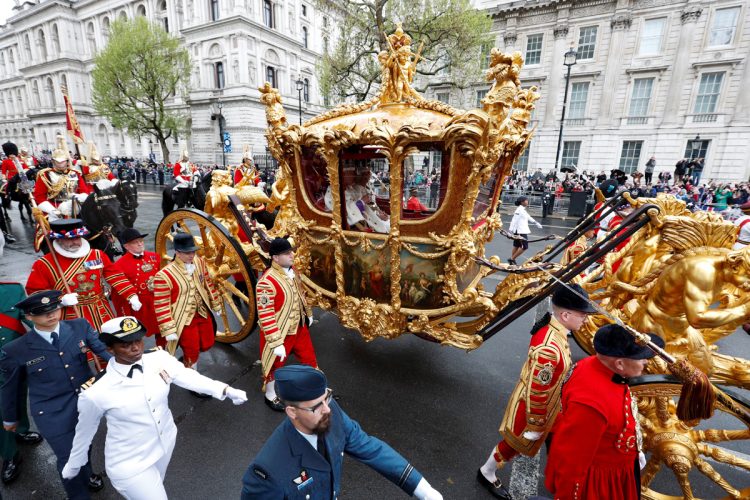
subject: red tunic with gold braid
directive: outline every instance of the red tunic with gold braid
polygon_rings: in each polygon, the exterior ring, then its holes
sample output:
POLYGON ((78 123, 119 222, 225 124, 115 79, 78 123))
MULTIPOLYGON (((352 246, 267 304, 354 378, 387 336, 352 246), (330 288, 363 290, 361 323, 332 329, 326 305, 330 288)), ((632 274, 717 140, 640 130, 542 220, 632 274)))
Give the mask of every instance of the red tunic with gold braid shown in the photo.
POLYGON ((635 474, 640 446, 640 431, 637 425, 637 406, 625 381, 600 362, 596 356, 591 356, 577 363, 563 390, 562 399, 562 410, 554 429, 554 436, 549 452, 545 473, 545 484, 555 499, 614 500, 634 500, 639 498, 639 488, 635 474))
POLYGON ((87 185, 84 180, 83 176, 74 170, 69 170, 64 173, 59 173, 50 168, 46 168, 38 173, 33 192, 34 200, 38 205, 45 201, 49 201, 53 206, 58 207, 60 203, 69 199, 69 195, 73 192, 77 193, 90 194, 92 190, 91 186, 87 185), (50 188, 56 184, 62 176, 70 177, 72 181, 69 185, 72 185, 74 189, 68 190, 63 189, 63 192, 53 197, 50 197, 50 188), (78 178, 73 180, 72 177, 78 178))
MULTIPOLYGON (((127 300, 136 295, 136 291, 122 273, 114 268, 108 256, 100 250, 91 250, 83 257, 74 259, 57 254, 57 260, 72 293, 78 293, 78 306, 64 308, 63 320, 76 319, 76 307, 84 318, 88 320, 92 327, 98 330, 101 324, 115 317, 114 313, 104 292, 104 280, 110 285, 114 292, 127 300)), ((67 293, 63 281, 54 263, 51 254, 47 254, 34 263, 26 285, 26 290, 28 294, 43 290, 55 289, 67 293)))
POLYGON ((532 335, 527 360, 521 371, 520 378, 508 402, 500 429, 503 439, 497 450, 505 461, 515 455, 514 451, 529 456, 536 454, 550 431, 560 408, 560 394, 563 381, 572 363, 567 337, 568 331, 553 315, 548 324, 541 327, 532 335), (522 436, 526 431, 541 432, 542 436, 536 440, 528 440, 522 436))
POLYGON ((128 252, 113 264, 113 268, 121 272, 136 289, 142 308, 138 311, 134 311, 128 302, 116 295, 111 298, 119 315, 131 315, 137 318, 146 328, 148 337, 160 331, 156 318, 154 303, 154 277, 159 270, 159 256, 153 252, 145 251, 139 259, 129 252, 128 252))

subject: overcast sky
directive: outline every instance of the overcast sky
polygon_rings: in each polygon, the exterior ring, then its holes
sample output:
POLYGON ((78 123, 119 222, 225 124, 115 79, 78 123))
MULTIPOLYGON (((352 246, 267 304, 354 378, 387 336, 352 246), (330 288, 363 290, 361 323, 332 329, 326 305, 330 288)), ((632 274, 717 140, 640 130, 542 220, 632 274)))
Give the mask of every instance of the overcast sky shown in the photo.
POLYGON ((13 14, 12 8, 14 7, 15 3, 13 0, 0 0, 0 25, 5 24, 6 19, 13 14))

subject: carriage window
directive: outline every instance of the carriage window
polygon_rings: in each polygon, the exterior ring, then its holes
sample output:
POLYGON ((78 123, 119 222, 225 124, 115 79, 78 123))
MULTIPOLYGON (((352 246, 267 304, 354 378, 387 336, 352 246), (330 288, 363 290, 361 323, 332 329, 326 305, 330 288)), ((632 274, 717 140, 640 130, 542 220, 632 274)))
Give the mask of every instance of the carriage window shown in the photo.
POLYGON ((472 216, 476 222, 486 217, 488 208, 492 205, 494 197, 496 184, 497 184, 497 171, 494 171, 490 178, 479 186, 479 190, 476 198, 472 215, 472 216))
POLYGON ((385 234, 390 233, 390 187, 389 162, 377 147, 363 146, 354 146, 346 149, 340 153, 339 161, 342 208, 342 218, 346 229, 385 234))
POLYGON ((403 202, 402 219, 406 220, 423 219, 434 214, 441 205, 444 199, 447 190, 448 180, 449 153, 444 151, 440 144, 420 144, 417 151, 413 151, 404 158, 403 167, 403 202))
POLYGON ((317 148, 303 147, 301 152, 300 161, 301 171, 303 178, 303 184, 308 198, 315 208, 323 212, 330 213, 332 208, 332 200, 330 190, 330 184, 326 168, 326 164, 324 159, 317 148))

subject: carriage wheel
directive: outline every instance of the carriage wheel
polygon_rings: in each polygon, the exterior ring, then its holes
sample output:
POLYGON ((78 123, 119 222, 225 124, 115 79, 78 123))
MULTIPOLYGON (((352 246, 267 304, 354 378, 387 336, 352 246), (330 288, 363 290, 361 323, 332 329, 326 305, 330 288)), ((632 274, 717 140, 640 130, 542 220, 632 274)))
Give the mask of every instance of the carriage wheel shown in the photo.
MULTIPOLYGON (((710 419, 697 422, 683 423, 675 415, 677 401, 680 397, 681 385, 674 377, 662 375, 646 375, 633 380, 631 384, 632 394, 637 397, 644 438, 644 450, 647 454, 647 465, 641 472, 642 498, 652 500, 669 500, 703 498, 750 498, 750 461, 734 450, 750 441, 750 429, 728 408, 716 402, 714 415, 710 419)), ((750 409, 750 401, 731 391, 722 388, 740 406, 750 409)))
POLYGON ((168 244, 173 238, 173 226, 178 227, 180 231, 193 235, 199 248, 198 253, 206 262, 210 275, 216 284, 222 301, 216 341, 224 343, 236 343, 246 338, 256 326, 257 316, 254 291, 256 276, 241 246, 218 220, 201 211, 194 209, 180 209, 172 212, 162 219, 156 232, 156 253, 160 255, 163 267, 172 258, 168 253, 168 244))

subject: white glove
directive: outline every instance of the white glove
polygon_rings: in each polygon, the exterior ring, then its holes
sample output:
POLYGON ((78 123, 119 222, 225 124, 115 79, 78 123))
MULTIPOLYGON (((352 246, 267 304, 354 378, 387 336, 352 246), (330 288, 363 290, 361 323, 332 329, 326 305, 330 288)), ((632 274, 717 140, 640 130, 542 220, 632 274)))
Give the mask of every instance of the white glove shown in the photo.
POLYGON ((246 402, 248 398, 245 391, 236 389, 228 386, 225 392, 226 396, 231 400, 234 405, 240 405, 246 402))
POLYGON ((166 341, 169 342, 173 341, 176 342, 178 341, 178 336, 174 333, 167 335, 165 338, 166 341))
POLYGON ((413 494, 418 500, 442 500, 443 496, 436 490, 423 478, 422 478, 418 484, 413 494))
POLYGON ((639 467, 641 470, 644 469, 647 463, 647 461, 644 453, 643 452, 639 452, 638 458, 639 460, 639 467))
POLYGON ((273 349, 273 352, 275 356, 279 357, 279 360, 283 362, 287 355, 287 354, 283 345, 279 345, 273 349))
POLYGON ((541 229, 544 227, 539 223, 537 221, 536 226, 540 229, 541 229))
POLYGON ((133 310, 137 312, 138 311, 142 308, 142 304, 139 299, 138 296, 134 295, 129 299, 129 302, 133 310))
POLYGON ((85 202, 88 196, 88 194, 84 193, 79 193, 75 195, 75 196, 78 202, 81 203, 85 202))
POLYGON ((80 467, 72 467, 68 461, 64 467, 61 473, 63 479, 71 479, 77 476, 80 471, 80 467))
POLYGON ((78 304, 78 300, 77 293, 70 293, 62 296, 61 302, 63 306, 74 306, 78 304))
POLYGON ((314 320, 312 315, 310 315, 307 319, 308 327, 310 327, 313 323, 314 320))
POLYGON ((527 431, 523 433, 523 437, 531 441, 536 441, 541 438, 543 434, 542 432, 534 431, 527 431))

